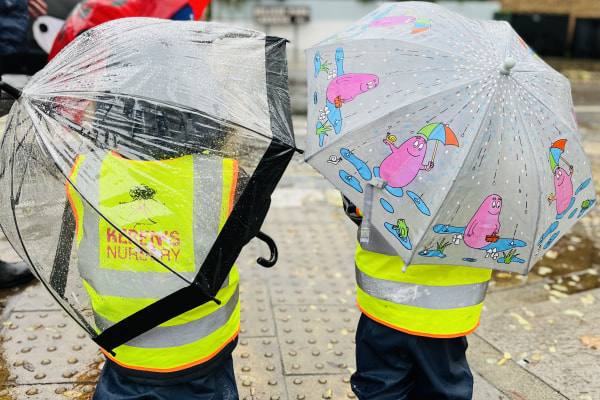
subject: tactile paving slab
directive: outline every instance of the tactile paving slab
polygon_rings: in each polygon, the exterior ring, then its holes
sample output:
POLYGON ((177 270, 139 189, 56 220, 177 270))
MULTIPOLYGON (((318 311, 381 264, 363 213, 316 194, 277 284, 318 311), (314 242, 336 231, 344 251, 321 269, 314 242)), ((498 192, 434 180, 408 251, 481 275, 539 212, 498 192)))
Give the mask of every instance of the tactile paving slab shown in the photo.
POLYGON ((289 400, 317 400, 321 399, 342 400, 355 399, 357 398, 350 388, 350 380, 349 376, 343 375, 302 375, 304 376, 290 377, 286 378, 288 389, 289 400))
POLYGON ((58 306, 51 297, 39 283, 33 283, 10 304, 5 304, 5 311, 3 315, 3 323, 0 333, 4 364, 0 368, 3 384, 0 388, 0 399, 8 398, 15 399, 25 398, 38 399, 68 398, 91 399, 98 378, 104 363, 104 358, 99 351, 97 346, 80 327, 75 324, 58 306))
POLYGON ((287 374, 312 374, 347 373, 354 362, 354 334, 359 315, 354 308, 347 308, 335 306, 278 306, 274 308, 284 368, 287 374))
POLYGON ((238 345, 233 356, 235 373, 239 394, 240 400, 260 400, 264 399, 273 400, 284 400, 288 399, 287 395, 286 384, 283 373, 281 359, 279 352, 277 341, 275 337, 266 337, 252 339, 240 338, 238 345))

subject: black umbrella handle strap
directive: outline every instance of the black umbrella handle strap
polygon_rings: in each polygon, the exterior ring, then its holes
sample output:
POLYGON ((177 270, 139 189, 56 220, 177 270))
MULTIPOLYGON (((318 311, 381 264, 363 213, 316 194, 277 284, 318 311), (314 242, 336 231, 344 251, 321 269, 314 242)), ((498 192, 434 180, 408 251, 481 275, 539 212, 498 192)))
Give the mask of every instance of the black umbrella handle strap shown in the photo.
POLYGON ((114 355, 113 349, 123 344, 145 332, 177 316, 214 299, 214 297, 210 296, 200 287, 196 285, 190 285, 156 302, 114 325, 95 338, 92 338, 100 347, 114 355))

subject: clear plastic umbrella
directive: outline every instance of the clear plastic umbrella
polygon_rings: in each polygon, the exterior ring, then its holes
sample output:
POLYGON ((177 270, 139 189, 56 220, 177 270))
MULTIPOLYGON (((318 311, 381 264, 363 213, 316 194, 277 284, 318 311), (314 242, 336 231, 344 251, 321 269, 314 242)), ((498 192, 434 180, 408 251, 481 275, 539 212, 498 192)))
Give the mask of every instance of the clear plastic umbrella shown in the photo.
POLYGON ((271 260, 258 260, 268 267, 276 261, 275 242, 259 231, 269 206, 271 194, 296 149, 292 129, 284 39, 267 36, 259 32, 213 23, 187 21, 181 22, 147 18, 127 18, 109 22, 83 33, 28 82, 21 92, 3 83, 1 87, 18 97, 10 113, 0 149, 0 221, 6 237, 59 302, 90 334, 107 351, 171 318, 215 298, 243 246, 255 235, 267 242, 272 250, 271 260), (98 293, 131 293, 133 297, 150 299, 129 314, 116 316, 110 322, 94 320, 91 302, 102 305, 98 293))
POLYGON ((308 70, 308 131, 305 158, 364 212, 360 241, 365 249, 394 251, 408 264, 434 264, 465 265, 524 273, 596 202, 591 166, 583 148, 573 108, 569 81, 539 58, 506 22, 471 19, 429 2, 398 2, 383 5, 345 30, 306 50, 308 70))

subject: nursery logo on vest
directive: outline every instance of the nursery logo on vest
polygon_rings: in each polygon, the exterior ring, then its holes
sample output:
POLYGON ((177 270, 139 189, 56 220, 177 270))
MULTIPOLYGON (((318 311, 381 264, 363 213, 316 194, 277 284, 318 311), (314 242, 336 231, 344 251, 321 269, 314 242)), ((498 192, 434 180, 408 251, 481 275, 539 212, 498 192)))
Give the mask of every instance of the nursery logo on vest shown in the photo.
MULTIPOLYGON (((127 229, 122 231, 163 262, 173 261, 177 262, 181 250, 179 247, 181 243, 179 236, 180 234, 177 230, 167 231, 159 231, 127 229)), ((106 255, 107 259, 133 260, 140 261, 148 261, 151 257, 136 246, 117 230, 110 227, 106 229, 106 255)))
POLYGON ((168 190, 158 190, 152 185, 140 183, 131 186, 121 193, 129 197, 130 201, 118 200, 120 196, 108 197, 105 204, 112 212, 114 221, 121 221, 115 226, 102 221, 100 228, 104 260, 100 261, 103 267, 114 269, 128 268, 140 268, 161 271, 166 270, 152 259, 154 258, 161 261, 176 269, 185 268, 185 265, 193 265, 193 249, 186 250, 182 244, 186 235, 180 228, 182 218, 178 217, 180 209, 175 205, 184 203, 179 199, 173 199, 168 190), (159 191, 167 195, 159 196, 159 191), (158 196, 168 204, 158 200, 158 196), (112 202, 114 207, 108 206, 112 202))

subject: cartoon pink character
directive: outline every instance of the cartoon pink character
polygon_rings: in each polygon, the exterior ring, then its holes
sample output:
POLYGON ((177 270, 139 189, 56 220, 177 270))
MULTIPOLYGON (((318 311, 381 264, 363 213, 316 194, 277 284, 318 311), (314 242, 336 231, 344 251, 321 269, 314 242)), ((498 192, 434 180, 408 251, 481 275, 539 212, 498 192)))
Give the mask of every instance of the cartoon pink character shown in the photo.
POLYGON ((554 183, 556 195, 551 194, 548 200, 551 205, 555 200, 557 213, 560 214, 564 213, 570 206, 573 196, 573 190, 572 177, 573 167, 570 165, 570 170, 571 174, 569 174, 561 167, 557 166, 554 171, 554 183))
POLYGON ((330 103, 334 104, 336 108, 341 108, 342 104, 352 101, 357 95, 373 89, 378 86, 379 82, 377 75, 367 74, 344 74, 333 79, 327 89, 327 98, 330 103))
POLYGON ((391 141, 386 138, 383 142, 389 145, 393 153, 384 159, 380 167, 380 177, 385 180, 390 187, 396 188, 400 188, 405 186, 412 182, 420 170, 425 170, 430 171, 433 167, 433 162, 430 161, 426 166, 422 164, 427 148, 426 139, 421 136, 414 136, 403 143, 397 149, 391 141))
POLYGON ((397 25, 409 24, 417 20, 413 17, 403 15, 401 16, 393 16, 381 18, 371 23, 368 27, 392 27, 397 25))
POLYGON ((498 241, 499 237, 498 234, 500 227, 499 217, 502 206, 502 198, 498 195, 492 194, 484 200, 469 222, 465 230, 464 239, 465 244, 471 248, 480 249, 487 246, 491 243, 498 241))

